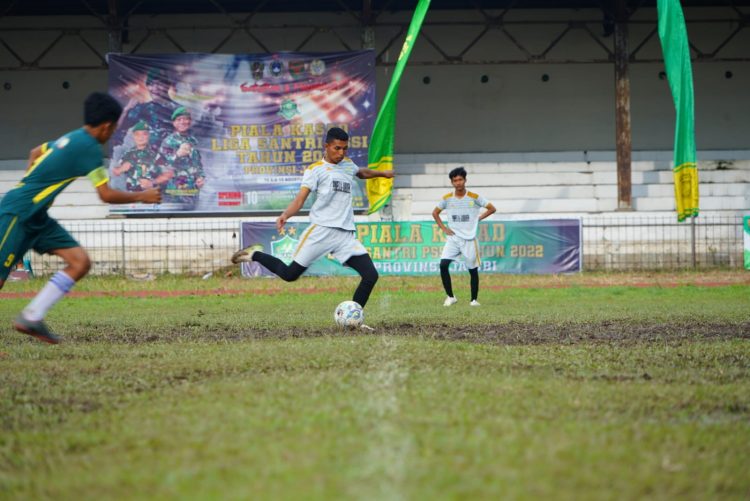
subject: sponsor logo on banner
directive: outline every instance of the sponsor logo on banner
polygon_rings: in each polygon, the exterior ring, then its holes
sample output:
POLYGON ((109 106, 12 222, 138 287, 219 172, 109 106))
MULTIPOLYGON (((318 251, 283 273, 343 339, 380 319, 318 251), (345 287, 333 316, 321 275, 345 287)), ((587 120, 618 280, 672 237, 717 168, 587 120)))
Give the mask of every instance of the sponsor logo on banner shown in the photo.
POLYGON ((326 66, 323 60, 319 59, 314 59, 310 64, 310 71, 313 76, 318 76, 322 75, 325 71, 326 66))
POLYGON ((253 77, 257 82, 263 79, 265 64, 261 62, 256 61, 251 64, 251 72, 253 77))
POLYGON ((287 120, 291 120, 295 115, 299 114, 298 105, 291 99, 286 99, 282 101, 278 114, 282 116, 287 120))
POLYGON ((294 252, 299 241, 291 237, 286 233, 284 237, 279 240, 271 242, 271 251, 272 255, 278 258, 286 264, 293 262, 294 252))
POLYGON ((242 199, 242 192, 236 191, 229 192, 217 192, 218 202, 218 206, 237 206, 241 205, 242 199))
POLYGON ((280 61, 273 61, 270 65, 270 69, 272 76, 276 78, 280 77, 283 71, 283 63, 280 61))
POLYGON ((307 92, 320 89, 321 90, 326 90, 332 88, 329 83, 290 82, 274 84, 269 84, 258 82, 251 84, 245 82, 240 85, 240 89, 244 94, 249 92, 262 93, 307 92))
POLYGON ((288 70, 290 75, 293 79, 297 80, 303 77, 304 75, 306 65, 304 61, 290 61, 288 64, 288 70))

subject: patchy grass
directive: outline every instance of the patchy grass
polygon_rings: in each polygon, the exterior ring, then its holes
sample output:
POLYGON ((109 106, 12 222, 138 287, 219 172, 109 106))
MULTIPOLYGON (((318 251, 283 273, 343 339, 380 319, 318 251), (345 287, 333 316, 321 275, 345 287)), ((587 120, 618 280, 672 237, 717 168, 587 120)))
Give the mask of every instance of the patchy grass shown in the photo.
MULTIPOLYGON (((76 285, 75 292, 115 293, 134 291, 182 291, 186 290, 215 292, 228 291, 238 292, 247 291, 259 291, 263 293, 283 293, 306 290, 311 288, 333 290, 355 284, 357 279, 350 277, 303 277, 296 282, 288 283, 273 279, 246 279, 239 276, 239 268, 234 266, 205 280, 200 278, 166 274, 151 277, 146 280, 130 278, 125 279, 115 276, 89 276, 76 285)), ((606 287, 617 286, 637 286, 670 287, 677 285, 723 284, 728 285, 750 285, 750 273, 734 270, 710 269, 699 273, 688 271, 669 271, 628 273, 622 272, 592 272, 564 275, 511 275, 507 274, 481 275, 481 287, 486 290, 512 288, 606 287)), ((383 276, 376 287, 381 290, 419 290, 442 293, 439 277, 397 277, 383 276)), ((0 295, 17 292, 36 292, 47 278, 40 277, 34 280, 7 283, 0 295)), ((454 283, 460 285, 455 292, 468 292, 468 274, 454 274, 454 283)))
MULTIPOLYGON (((28 300, 3 298, 0 308, 0 438, 0 496, 10 499, 49 498, 306 498, 422 499, 427 498, 746 498, 750 490, 747 466, 750 455, 750 319, 747 285, 591 288, 582 283, 556 288, 485 288, 479 310, 465 304, 468 284, 457 278, 454 285, 462 302, 452 308, 442 308, 442 293, 424 278, 380 282, 367 309, 369 324, 379 328, 373 335, 334 330, 331 313, 338 302, 348 298, 356 282, 307 280, 287 288, 273 280, 235 281, 247 293, 175 297, 69 297, 49 314, 49 322, 66 340, 59 346, 45 346, 9 329, 9 320, 28 300)), ((208 281, 174 278, 141 284, 112 280, 82 282, 117 291, 160 290, 154 283, 176 290, 197 289, 208 281)))

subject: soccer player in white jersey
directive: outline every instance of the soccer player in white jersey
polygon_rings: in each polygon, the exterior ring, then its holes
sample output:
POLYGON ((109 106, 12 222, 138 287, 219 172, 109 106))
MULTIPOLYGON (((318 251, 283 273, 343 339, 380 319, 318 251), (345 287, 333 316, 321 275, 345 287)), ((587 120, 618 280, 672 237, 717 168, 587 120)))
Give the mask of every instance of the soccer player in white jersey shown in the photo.
POLYGON ((441 278, 447 297, 444 302, 445 307, 451 306, 457 302, 453 293, 449 268, 450 262, 462 256, 470 274, 471 297, 470 306, 479 306, 478 297, 479 280, 478 269, 481 261, 478 244, 476 237, 478 222, 488 217, 496 212, 496 208, 482 197, 475 193, 466 190, 466 170, 461 166, 449 172, 449 177, 454 188, 454 192, 445 195, 434 210, 432 214, 435 221, 448 237, 441 256, 440 267, 441 278), (448 215, 448 227, 443 223, 440 214, 445 210, 448 215), (487 208, 484 212, 480 214, 481 208, 487 208))
POLYGON ((393 170, 372 170, 368 168, 360 168, 345 156, 348 146, 349 136, 342 128, 333 127, 327 133, 323 158, 309 166, 304 173, 299 193, 276 220, 277 230, 281 231, 288 219, 297 214, 310 194, 314 192, 317 196, 310 212, 310 225, 302 235, 295 251, 293 261, 289 266, 279 259, 262 251, 261 245, 252 245, 235 253, 232 257, 232 263, 256 261, 287 282, 296 281, 315 260, 330 253, 341 263, 355 270, 362 277, 352 299, 364 308, 378 279, 378 273, 364 246, 356 238, 352 204, 352 189, 355 182, 354 177, 365 179, 378 177, 393 178, 393 170))

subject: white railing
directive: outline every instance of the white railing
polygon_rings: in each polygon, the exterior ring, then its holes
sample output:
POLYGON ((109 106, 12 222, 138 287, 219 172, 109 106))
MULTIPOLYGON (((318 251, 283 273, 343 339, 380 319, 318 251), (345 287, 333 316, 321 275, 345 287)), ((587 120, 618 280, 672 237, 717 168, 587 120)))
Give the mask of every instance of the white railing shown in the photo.
MULTIPOLYGON (((240 218, 199 220, 160 219, 65 221, 61 222, 87 250, 94 264, 92 273, 129 275, 150 274, 203 274, 231 267, 230 257, 240 244, 240 218)), ((583 253, 585 270, 640 270, 706 268, 718 267, 739 268, 743 266, 742 218, 738 216, 700 216, 693 223, 676 223, 674 216, 615 217, 609 216, 583 216, 583 253)), ((54 256, 30 255, 32 268, 37 275, 49 274, 61 268, 62 262, 54 256)))

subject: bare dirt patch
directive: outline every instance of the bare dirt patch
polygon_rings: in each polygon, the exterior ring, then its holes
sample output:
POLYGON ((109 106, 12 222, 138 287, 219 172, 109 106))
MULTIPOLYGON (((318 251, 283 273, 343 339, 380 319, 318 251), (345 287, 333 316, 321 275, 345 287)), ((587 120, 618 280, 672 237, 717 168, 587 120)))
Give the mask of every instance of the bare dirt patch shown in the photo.
POLYGON ((133 344, 182 342, 186 341, 237 342, 260 340, 279 340, 341 336, 391 336, 500 345, 571 345, 593 343, 624 345, 643 343, 677 343, 697 341, 722 341, 734 339, 750 339, 750 322, 712 322, 636 323, 625 321, 605 321, 582 323, 532 323, 516 322, 460 327, 444 324, 419 325, 408 323, 378 326, 374 332, 356 330, 344 331, 333 328, 273 329, 241 328, 185 329, 177 326, 156 332, 146 332, 132 329, 96 336, 69 333, 66 337, 69 342, 119 342, 133 344))
MULTIPOLYGON (((676 323, 636 323, 625 321, 606 321, 587 323, 533 323, 511 322, 504 324, 458 328, 447 326, 443 329, 433 333, 432 337, 436 339, 506 345, 531 345, 548 344, 567 345, 587 343, 600 343, 623 344, 704 340, 750 339, 750 322, 734 323, 704 322, 676 323)), ((396 334, 403 329, 397 329, 396 334)))

